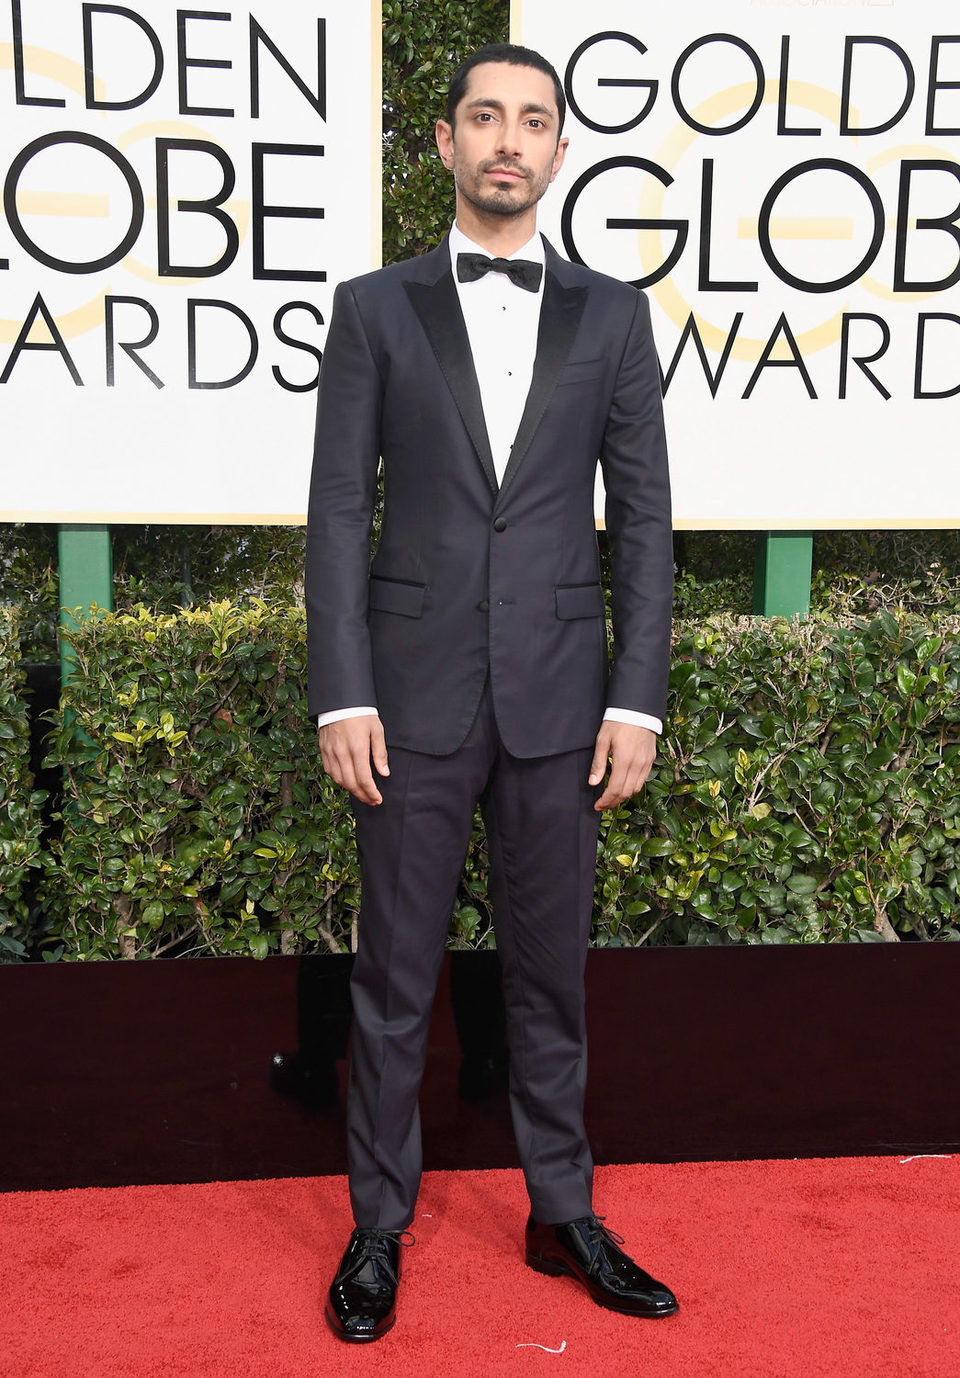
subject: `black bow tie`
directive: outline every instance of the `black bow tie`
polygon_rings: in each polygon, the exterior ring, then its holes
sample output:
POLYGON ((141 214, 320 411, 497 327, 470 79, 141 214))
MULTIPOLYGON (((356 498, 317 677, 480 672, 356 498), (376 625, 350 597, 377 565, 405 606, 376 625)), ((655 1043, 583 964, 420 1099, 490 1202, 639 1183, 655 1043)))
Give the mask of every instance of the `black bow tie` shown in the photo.
POLYGON ((492 271, 503 273, 517 286, 527 291, 536 292, 539 288, 543 270, 542 264, 528 260, 507 259, 501 257, 491 258, 479 253, 459 253, 457 257, 457 275, 460 282, 474 282, 492 271))

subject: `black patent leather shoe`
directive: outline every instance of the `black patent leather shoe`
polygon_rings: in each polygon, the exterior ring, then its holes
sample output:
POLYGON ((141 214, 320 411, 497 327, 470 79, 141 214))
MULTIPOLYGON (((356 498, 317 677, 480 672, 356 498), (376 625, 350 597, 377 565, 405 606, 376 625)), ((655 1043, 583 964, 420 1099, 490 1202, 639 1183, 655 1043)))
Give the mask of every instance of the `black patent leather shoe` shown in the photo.
POLYGON ((349 1342, 366 1342, 378 1339, 392 1327, 395 1321, 397 1291, 400 1273, 400 1246, 413 1242, 413 1236, 404 1237, 405 1231, 357 1228, 353 1232, 330 1289, 326 1317, 335 1334, 349 1342))
POLYGON ((669 1316, 678 1311, 678 1302, 671 1291, 635 1264, 618 1246, 625 1241, 607 1228, 597 1216, 587 1216, 557 1225, 541 1225, 531 1215, 526 1228, 526 1263, 534 1270, 552 1276, 569 1275, 580 1282, 597 1305, 639 1317, 657 1318, 669 1316))

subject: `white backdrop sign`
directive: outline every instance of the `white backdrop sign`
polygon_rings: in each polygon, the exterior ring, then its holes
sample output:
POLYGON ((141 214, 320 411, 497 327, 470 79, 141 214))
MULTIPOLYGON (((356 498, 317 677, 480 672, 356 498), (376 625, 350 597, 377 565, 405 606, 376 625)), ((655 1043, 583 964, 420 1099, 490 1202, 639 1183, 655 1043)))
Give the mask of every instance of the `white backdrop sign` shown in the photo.
POLYGON ((4 208, 0 232, 0 520, 293 522, 304 519, 318 366, 335 283, 380 263, 380 5, 366 0, 275 0, 251 10, 190 10, 165 0, 130 0, 125 6, 65 0, 8 0, 0 17, 0 173, 4 208))
POLYGON ((568 161, 543 206, 542 227, 567 256, 641 286, 649 294, 664 380, 678 526, 777 528, 960 526, 960 18, 956 0, 613 0, 513 0, 512 36, 549 56, 563 79, 570 103, 568 161))

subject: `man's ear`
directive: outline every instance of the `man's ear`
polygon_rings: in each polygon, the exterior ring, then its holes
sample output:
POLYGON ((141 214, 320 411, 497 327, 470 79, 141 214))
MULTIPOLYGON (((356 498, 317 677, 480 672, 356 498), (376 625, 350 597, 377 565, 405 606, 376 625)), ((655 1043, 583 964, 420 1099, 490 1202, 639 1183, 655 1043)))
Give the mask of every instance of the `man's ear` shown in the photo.
POLYGON ((445 120, 438 120, 435 129, 435 138, 442 162, 448 170, 452 170, 454 164, 453 129, 445 120))
POLYGON ((561 137, 558 141, 557 149, 555 153, 550 180, 551 182, 555 179, 561 168, 569 142, 568 137, 561 137))

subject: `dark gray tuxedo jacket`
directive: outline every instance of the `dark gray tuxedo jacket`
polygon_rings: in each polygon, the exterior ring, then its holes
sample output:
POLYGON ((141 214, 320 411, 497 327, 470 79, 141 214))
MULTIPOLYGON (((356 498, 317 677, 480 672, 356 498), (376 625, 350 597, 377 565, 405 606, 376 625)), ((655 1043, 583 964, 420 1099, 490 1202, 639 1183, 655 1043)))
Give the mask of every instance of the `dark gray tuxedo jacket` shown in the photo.
POLYGON ((658 368, 645 297, 626 284, 565 261, 548 245, 535 370, 527 403, 502 484, 497 485, 470 348, 445 243, 427 254, 339 285, 321 370, 307 534, 306 590, 310 714, 376 704, 390 745, 440 756, 456 750, 469 731, 489 672, 499 732, 507 751, 521 758, 550 755, 592 745, 606 704, 663 717, 665 711, 673 566, 669 487, 658 368), (598 457, 602 466, 613 567, 614 663, 610 674, 594 515, 594 483, 598 457), (380 457, 384 476, 383 528, 371 563, 369 541, 380 457))

